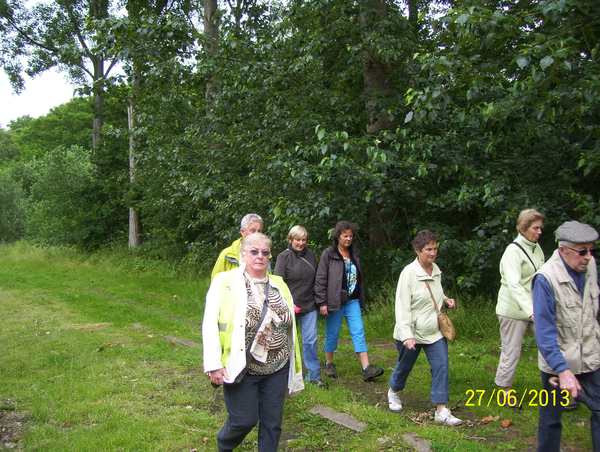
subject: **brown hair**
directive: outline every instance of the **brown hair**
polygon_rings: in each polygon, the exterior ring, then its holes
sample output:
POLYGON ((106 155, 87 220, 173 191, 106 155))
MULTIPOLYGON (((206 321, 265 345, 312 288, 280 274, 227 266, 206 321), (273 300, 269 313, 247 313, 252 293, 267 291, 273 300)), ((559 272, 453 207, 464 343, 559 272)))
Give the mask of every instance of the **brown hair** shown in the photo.
POLYGON ((347 230, 351 230, 354 236, 356 234, 357 228, 356 224, 353 223, 348 221, 341 221, 336 224, 336 225, 331 234, 333 240, 336 242, 338 241, 342 233, 343 232, 347 230))
POLYGON ((428 243, 432 242, 439 243, 439 237, 434 233, 428 230, 422 230, 417 233, 412 243, 414 249, 418 251, 422 251, 422 250, 428 243))

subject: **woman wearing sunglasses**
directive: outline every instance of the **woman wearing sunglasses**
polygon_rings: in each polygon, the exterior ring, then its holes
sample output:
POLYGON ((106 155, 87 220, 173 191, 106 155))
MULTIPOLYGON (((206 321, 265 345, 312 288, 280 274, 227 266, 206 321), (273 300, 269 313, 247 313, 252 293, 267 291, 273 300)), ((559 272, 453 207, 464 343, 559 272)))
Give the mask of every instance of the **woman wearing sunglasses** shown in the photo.
POLYGON ((533 209, 522 210, 517 220, 517 227, 518 235, 507 247, 500 261, 501 286, 499 291, 496 312, 499 321, 502 346, 500 359, 495 379, 495 383, 503 389, 505 406, 512 409, 520 409, 517 399, 509 394, 520 357, 523 338, 526 330, 535 336, 531 283, 533 275, 544 263, 544 254, 538 242, 539 238, 542 233, 544 215, 533 209))
POLYGON ((217 274, 208 291, 202 327, 204 370, 214 387, 223 385, 224 399, 228 414, 225 424, 217 436, 218 451, 230 451, 237 447, 258 422, 258 452, 276 452, 282 431, 281 427, 286 388, 292 396, 304 388, 301 372, 301 359, 297 340, 291 293, 281 277, 267 274, 271 245, 271 240, 260 232, 245 236, 240 245, 241 266, 233 270, 217 274))

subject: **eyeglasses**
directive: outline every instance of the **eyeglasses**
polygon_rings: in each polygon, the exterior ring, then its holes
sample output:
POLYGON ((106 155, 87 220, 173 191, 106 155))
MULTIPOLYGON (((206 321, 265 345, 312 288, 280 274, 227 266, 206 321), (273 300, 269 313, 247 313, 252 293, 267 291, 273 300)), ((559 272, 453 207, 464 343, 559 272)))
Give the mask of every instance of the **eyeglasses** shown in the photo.
POLYGON ((264 250, 260 251, 256 249, 251 249, 253 250, 249 250, 249 253, 254 256, 258 256, 260 252, 263 256, 268 257, 270 256, 270 251, 268 250, 264 250))
POLYGON ((579 256, 583 257, 587 256, 588 252, 593 255, 597 254, 596 253, 596 249, 594 248, 589 248, 591 249, 584 248, 580 250, 578 250, 565 246, 564 247, 576 252, 580 255, 579 256))

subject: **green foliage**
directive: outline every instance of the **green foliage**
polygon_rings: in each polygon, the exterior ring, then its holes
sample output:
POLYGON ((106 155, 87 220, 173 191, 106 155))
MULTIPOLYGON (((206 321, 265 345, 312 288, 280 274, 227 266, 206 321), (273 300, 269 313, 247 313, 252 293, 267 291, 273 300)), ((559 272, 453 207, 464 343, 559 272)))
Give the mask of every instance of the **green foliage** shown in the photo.
POLYGON ((91 148, 92 144, 91 126, 93 115, 93 110, 90 98, 74 98, 68 102, 51 109, 47 115, 25 121, 11 121, 9 127, 13 135, 13 140, 18 149, 19 157, 25 161, 41 157, 55 148, 61 146, 65 147, 76 146, 91 148))
POLYGON ((4 164, 6 161, 10 160, 15 157, 18 153, 18 149, 14 142, 13 138, 13 134, 9 131, 8 132, 1 128, 0 129, 0 165, 4 164))
POLYGON ((27 201, 22 189, 10 176, 8 172, 4 170, 0 170, 0 242, 10 241, 14 241, 22 238, 25 232, 26 224, 26 213, 27 201))
POLYGON ((38 161, 31 162, 34 173, 31 189, 28 235, 42 243, 61 245, 73 245, 83 248, 94 248, 110 239, 111 232, 110 225, 114 220, 112 207, 106 204, 101 191, 94 178, 94 168, 91 162, 91 152, 76 146, 68 148, 55 148, 38 161))
POLYGON ((98 51, 96 38, 101 22, 108 13, 109 6, 113 6, 113 2, 102 0, 63 2, 42 2, 32 5, 16 0, 11 0, 0 3, 0 32, 2 36, 0 43, 0 61, 16 92, 20 92, 24 87, 24 73, 31 77, 41 73, 50 68, 56 67, 68 73, 70 79, 77 85, 86 86, 85 91, 98 90, 104 83, 112 64, 106 72, 98 66, 98 62, 103 62, 107 56, 98 51), (93 86, 85 81, 88 76, 100 86, 93 86), (93 69, 86 67, 89 63, 97 66, 93 69))
MULTIPOLYGON (((134 142, 138 145, 137 186, 128 188, 126 141, 129 137, 123 109, 106 129, 104 145, 93 156, 95 187, 106 200, 142 211, 146 252, 153 256, 184 260, 209 268, 220 249, 237 236, 237 225, 244 214, 255 211, 265 218, 266 231, 274 238, 276 251, 284 247, 286 232, 297 222, 307 227, 317 255, 330 242, 329 231, 341 218, 354 221, 360 226, 356 244, 362 250, 367 281, 391 282, 414 256, 410 244, 417 230, 428 228, 440 235, 440 260, 448 290, 493 293, 498 288, 498 262, 506 245, 514 239, 516 217, 523 208, 537 208, 547 213, 541 245, 548 255, 555 246, 551 234, 562 221, 577 218, 600 227, 600 139, 599 112, 600 73, 597 62, 599 12, 592 0, 523 2, 511 1, 420 2, 419 15, 408 18, 402 2, 386 1, 387 13, 377 12, 368 1, 241 2, 229 10, 218 10, 219 38, 218 43, 194 29, 190 3, 130 2, 127 17, 112 16, 94 21, 98 52, 127 60, 126 74, 137 77, 134 142), (365 91, 365 71, 375 62, 385 67, 390 88, 382 92, 365 91), (377 133, 366 133, 376 116, 384 115, 396 125, 377 133)), ((131 90, 120 86, 111 94, 115 113, 130 100, 131 90)), ((25 120, 11 127, 12 136, 35 136, 25 120)), ((13 168, 14 180, 24 181, 23 188, 29 190, 27 171, 13 168)), ((28 154, 40 155, 32 140, 28 154)))

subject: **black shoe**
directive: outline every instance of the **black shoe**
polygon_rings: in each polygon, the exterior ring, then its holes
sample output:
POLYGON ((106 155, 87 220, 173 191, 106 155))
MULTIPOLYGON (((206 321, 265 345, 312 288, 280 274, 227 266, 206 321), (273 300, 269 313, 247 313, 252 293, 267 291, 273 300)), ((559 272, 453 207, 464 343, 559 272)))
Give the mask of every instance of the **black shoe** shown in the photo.
POLYGON ((336 378, 338 377, 336 367, 334 363, 326 363, 325 370, 325 375, 330 378, 336 378))
POLYGON ((378 369, 372 366, 373 365, 368 365, 363 371, 363 380, 365 381, 369 381, 373 379, 374 378, 381 376, 384 372, 384 370, 380 368, 378 369))
POLYGON ((564 407, 564 410, 567 411, 571 411, 577 409, 579 406, 579 402, 576 400, 570 397, 569 396, 569 401, 568 405, 564 407))
POLYGON ((312 385, 316 386, 320 388, 328 388, 328 383, 321 380, 310 380, 308 383, 312 385))

